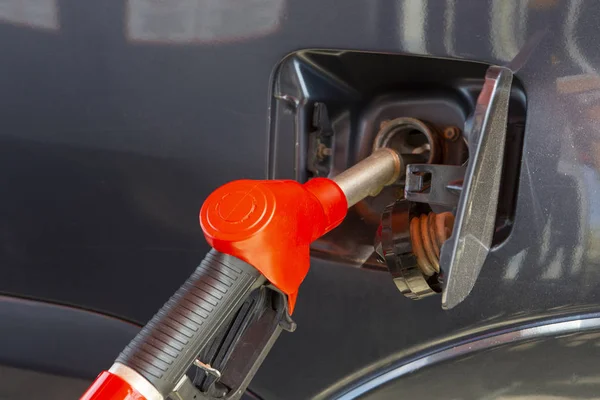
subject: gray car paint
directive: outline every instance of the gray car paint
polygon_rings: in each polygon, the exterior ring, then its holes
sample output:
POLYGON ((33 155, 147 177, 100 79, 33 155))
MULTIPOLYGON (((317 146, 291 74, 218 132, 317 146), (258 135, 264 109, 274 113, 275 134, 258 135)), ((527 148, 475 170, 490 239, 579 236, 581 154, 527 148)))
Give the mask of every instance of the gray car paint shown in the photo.
POLYGON ((264 398, 307 398, 322 392, 339 380, 405 348, 481 327, 498 329, 512 321, 599 310, 600 225, 600 131, 597 21, 600 3, 577 0, 488 1, 358 0, 252 1, 249 8, 222 1, 199 0, 176 14, 144 8, 144 1, 11 1, 0 4, 0 97, 1 145, 0 292, 77 305, 144 323, 187 276, 207 250, 197 223, 197 212, 204 197, 217 186, 233 179, 266 177, 271 76, 276 65, 287 53, 304 48, 350 49, 466 59, 511 66, 527 92, 528 111, 515 223, 510 238, 487 259, 473 293, 455 310, 442 311, 437 297, 414 303, 401 298, 386 275, 316 260, 300 295, 296 315, 299 331, 281 337, 251 387, 264 398), (223 20, 217 27, 202 28, 206 15, 223 20), (195 11, 193 22, 172 23, 189 14, 195 11))

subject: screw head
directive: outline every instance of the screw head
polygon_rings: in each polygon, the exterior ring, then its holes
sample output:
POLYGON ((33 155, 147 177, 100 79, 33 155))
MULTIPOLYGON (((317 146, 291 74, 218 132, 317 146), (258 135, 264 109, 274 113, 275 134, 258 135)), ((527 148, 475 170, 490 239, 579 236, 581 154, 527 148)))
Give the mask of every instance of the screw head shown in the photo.
POLYGON ((450 127, 446 127, 443 132, 443 135, 446 140, 452 141, 456 141, 460 136, 460 131, 457 127, 451 126, 450 127))

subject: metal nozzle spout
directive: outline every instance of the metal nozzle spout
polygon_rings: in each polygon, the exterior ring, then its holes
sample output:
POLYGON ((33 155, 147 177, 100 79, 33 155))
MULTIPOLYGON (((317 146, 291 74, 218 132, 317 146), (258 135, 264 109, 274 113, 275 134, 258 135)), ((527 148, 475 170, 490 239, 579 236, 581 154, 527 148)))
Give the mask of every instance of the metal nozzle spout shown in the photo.
POLYGON ((348 203, 348 207, 352 206, 368 196, 376 196, 382 189, 382 188, 393 183, 400 177, 404 167, 402 160, 396 151, 389 148, 381 148, 372 153, 369 157, 359 162, 347 170, 334 177, 333 180, 341 189, 345 195, 348 203))

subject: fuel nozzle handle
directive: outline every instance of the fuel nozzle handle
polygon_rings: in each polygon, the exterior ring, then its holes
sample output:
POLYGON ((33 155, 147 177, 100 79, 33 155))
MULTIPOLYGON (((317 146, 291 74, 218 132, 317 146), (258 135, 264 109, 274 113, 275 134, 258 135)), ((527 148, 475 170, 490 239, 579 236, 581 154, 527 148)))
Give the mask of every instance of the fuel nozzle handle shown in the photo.
POLYGON ((171 393, 177 391, 178 384, 192 365, 197 364, 197 358, 200 350, 211 344, 212 340, 219 334, 219 330, 230 320, 251 292, 264 284, 264 278, 258 270, 238 258, 221 253, 213 249, 206 256, 194 272, 149 322, 142 329, 117 358, 110 370, 101 374, 82 399, 115 400, 127 399, 138 400, 164 400, 171 393))
POLYGON ((294 308, 298 289, 309 268, 309 244, 339 225, 347 213, 348 207, 366 196, 376 194, 384 186, 395 181, 400 172, 400 160, 395 152, 383 148, 334 179, 316 178, 304 184, 293 181, 234 181, 219 188, 207 198, 200 212, 200 224, 212 249, 190 277, 146 325, 117 358, 110 370, 102 373, 83 396, 84 400, 163 400, 169 397, 179 400, 196 399, 239 399, 282 329, 293 331, 294 325, 290 318, 294 308), (200 370, 193 382, 189 372, 194 366, 200 370))

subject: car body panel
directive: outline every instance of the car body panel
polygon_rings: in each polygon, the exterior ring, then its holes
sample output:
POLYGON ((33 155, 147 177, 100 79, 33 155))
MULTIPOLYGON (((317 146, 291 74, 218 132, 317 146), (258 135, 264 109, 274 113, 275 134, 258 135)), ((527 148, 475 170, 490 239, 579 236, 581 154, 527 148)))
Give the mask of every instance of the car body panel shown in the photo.
MULTIPOLYGON (((207 250, 196 218, 203 199, 216 187, 233 179, 267 177, 270 90, 274 69, 288 53, 305 48, 346 49, 471 60, 511 66, 527 94, 528 106, 514 228, 505 243, 491 251, 471 295, 457 309, 442 311, 439 296, 416 302, 403 299, 386 274, 313 259, 312 269, 300 291, 295 318, 299 326, 296 333, 282 335, 250 387, 262 398, 304 398, 315 396, 352 374, 375 373, 367 367, 406 348, 477 328, 498 329, 513 321, 596 312, 599 308, 600 156, 598 29, 599 2, 538 0, 509 2, 503 0, 461 1, 308 0, 300 2, 253 0, 244 8, 225 0, 190 0, 170 13, 149 1, 28 1, 14 0, 0 5, 0 47, 3 57, 0 79, 1 152, 0 293, 80 307, 138 323, 145 323, 191 272, 207 250), (215 25, 202 19, 225 21, 215 25)), ((88 360, 80 356, 73 365, 85 365, 88 360)), ((89 369, 108 367, 99 363, 89 369)), ((43 329, 37 325, 21 329, 43 329)))

